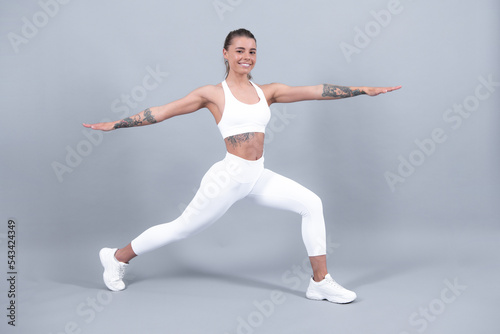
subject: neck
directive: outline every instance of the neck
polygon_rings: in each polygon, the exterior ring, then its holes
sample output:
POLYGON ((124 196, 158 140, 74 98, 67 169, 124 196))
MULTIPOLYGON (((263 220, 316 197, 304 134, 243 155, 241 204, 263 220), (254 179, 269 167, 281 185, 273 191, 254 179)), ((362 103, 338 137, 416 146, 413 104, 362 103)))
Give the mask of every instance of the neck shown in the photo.
POLYGON ((250 83, 247 74, 241 74, 235 73, 231 71, 227 77, 226 80, 227 83, 232 83, 230 84, 241 86, 249 85, 250 83))

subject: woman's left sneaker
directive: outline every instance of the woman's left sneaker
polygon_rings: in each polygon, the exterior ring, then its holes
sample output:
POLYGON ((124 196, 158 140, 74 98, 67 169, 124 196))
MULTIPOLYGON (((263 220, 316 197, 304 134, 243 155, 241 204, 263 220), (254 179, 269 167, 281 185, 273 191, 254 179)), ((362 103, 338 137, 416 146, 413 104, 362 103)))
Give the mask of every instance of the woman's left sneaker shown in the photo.
POLYGON ((306 297, 310 299, 317 300, 323 300, 325 299, 331 302, 338 303, 349 303, 355 300, 357 296, 355 292, 346 289, 339 284, 328 274, 327 274, 323 280, 319 282, 315 282, 312 277, 311 277, 309 286, 306 293, 306 297))

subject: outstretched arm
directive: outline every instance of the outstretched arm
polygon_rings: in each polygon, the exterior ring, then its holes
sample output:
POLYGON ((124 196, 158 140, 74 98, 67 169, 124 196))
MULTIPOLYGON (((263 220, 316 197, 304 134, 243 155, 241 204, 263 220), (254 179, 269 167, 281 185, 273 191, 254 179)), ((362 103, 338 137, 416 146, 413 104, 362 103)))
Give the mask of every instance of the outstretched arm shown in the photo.
POLYGON ((336 99, 340 98, 351 97, 359 95, 364 94, 371 96, 375 96, 384 93, 390 92, 401 88, 403 86, 387 87, 350 87, 342 86, 327 84, 322 84, 323 90, 321 97, 327 99, 336 99))
POLYGON ((326 100, 352 97, 365 94, 371 96, 375 96, 384 93, 390 92, 401 88, 401 86, 387 87, 354 87, 325 84, 313 86, 307 86, 293 87, 277 83, 268 85, 268 90, 269 88, 271 98, 270 99, 270 103, 285 103, 312 100, 326 100))
POLYGON ((140 126, 154 124, 165 120, 175 116, 193 112, 205 107, 208 102, 207 95, 207 89, 211 89, 207 86, 196 89, 185 97, 162 106, 148 108, 141 112, 133 116, 128 117, 118 121, 90 124, 83 123, 85 127, 97 130, 108 131, 123 128, 140 126))

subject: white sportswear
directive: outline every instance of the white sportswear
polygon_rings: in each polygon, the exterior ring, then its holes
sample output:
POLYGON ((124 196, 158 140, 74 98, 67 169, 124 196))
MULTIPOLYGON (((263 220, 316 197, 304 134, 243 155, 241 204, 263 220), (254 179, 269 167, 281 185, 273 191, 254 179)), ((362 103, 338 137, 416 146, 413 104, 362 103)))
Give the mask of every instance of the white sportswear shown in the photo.
POLYGON ((190 203, 180 217, 171 222, 153 226, 134 239, 131 244, 135 254, 140 255, 170 243, 187 237, 208 227, 218 219, 237 201, 246 197, 258 204, 292 211, 298 213, 302 216, 302 238, 309 256, 326 255, 326 237, 322 203, 319 197, 311 191, 294 181, 264 168, 264 158, 254 161, 247 160, 228 153, 224 159, 214 164, 204 176, 199 189, 190 203))
POLYGON ((271 117, 269 105, 263 92, 258 86, 251 82, 257 93, 259 98, 259 102, 254 104, 249 104, 243 103, 236 99, 231 92, 225 80, 223 80, 222 85, 225 97, 225 104, 222 117, 218 124, 218 127, 224 139, 230 136, 244 133, 255 132, 265 133, 265 129, 271 117))
MULTIPOLYGON (((190 203, 180 217, 171 222, 154 226, 145 231, 131 242, 132 248, 135 254, 140 255, 170 243, 187 237, 206 228, 218 219, 237 201, 245 197, 253 200, 258 204, 292 211, 298 213, 302 216, 302 237, 309 256, 326 255, 326 237, 322 203, 319 197, 311 191, 294 181, 264 168, 264 156, 255 161, 246 160, 227 152, 225 159, 214 164, 204 176, 199 189, 190 203)), ((225 80, 222 84, 225 96, 225 105, 222 118, 218 125, 223 138, 237 134, 249 132, 264 132, 270 117, 270 110, 263 92, 257 85, 251 83, 255 88, 260 99, 258 103, 250 105, 238 101, 232 94, 225 80)))

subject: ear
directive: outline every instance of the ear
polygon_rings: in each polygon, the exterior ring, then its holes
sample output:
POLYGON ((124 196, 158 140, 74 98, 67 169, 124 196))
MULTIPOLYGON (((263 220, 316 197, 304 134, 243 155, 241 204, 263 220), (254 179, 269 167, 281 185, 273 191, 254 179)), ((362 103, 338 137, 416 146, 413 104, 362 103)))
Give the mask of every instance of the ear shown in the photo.
POLYGON ((223 55, 224 59, 228 60, 228 51, 227 50, 223 48, 223 55))

